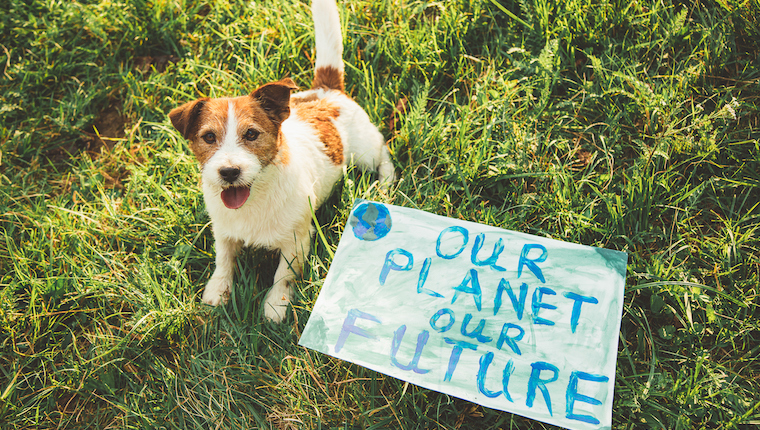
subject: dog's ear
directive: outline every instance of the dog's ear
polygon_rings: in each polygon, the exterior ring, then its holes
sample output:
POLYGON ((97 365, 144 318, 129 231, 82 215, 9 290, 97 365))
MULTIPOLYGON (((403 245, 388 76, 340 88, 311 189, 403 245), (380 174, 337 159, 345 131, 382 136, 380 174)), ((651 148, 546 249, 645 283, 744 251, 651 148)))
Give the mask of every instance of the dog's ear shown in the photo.
POLYGON ((173 126, 181 133, 183 137, 189 140, 193 134, 198 129, 200 116, 207 99, 206 97, 198 100, 184 104, 170 111, 169 116, 173 126))
POLYGON ((289 103, 291 90, 297 90, 298 88, 290 78, 283 78, 282 80, 265 84, 254 91, 250 96, 255 99, 273 122, 280 123, 289 117, 290 113, 289 103))

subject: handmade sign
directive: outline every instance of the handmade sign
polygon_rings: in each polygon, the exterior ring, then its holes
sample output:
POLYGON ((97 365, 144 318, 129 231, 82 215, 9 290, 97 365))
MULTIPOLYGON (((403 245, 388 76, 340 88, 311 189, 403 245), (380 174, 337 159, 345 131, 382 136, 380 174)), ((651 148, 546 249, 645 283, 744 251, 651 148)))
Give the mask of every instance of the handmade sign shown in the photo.
POLYGON ((627 253, 568 243, 430 214, 422 211, 357 199, 328 274, 299 344, 433 390, 570 429, 610 429, 618 338, 622 312, 627 253))

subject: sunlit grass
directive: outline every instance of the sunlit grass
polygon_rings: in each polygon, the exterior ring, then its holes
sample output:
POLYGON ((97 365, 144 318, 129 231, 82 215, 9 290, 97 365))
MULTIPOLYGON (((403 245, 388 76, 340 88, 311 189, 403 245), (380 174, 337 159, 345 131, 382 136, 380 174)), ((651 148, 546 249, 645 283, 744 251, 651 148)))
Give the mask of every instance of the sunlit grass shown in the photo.
POLYGON ((552 427, 430 391, 296 346, 355 198, 379 199, 440 214, 562 240, 627 251, 629 262, 613 411, 615 429, 749 429, 760 424, 760 290, 760 149, 758 127, 760 4, 755 0, 689 4, 529 0, 441 2, 362 0, 340 3, 344 25, 347 88, 388 138, 399 179, 388 196, 378 191, 370 175, 351 170, 316 215, 320 230, 286 324, 264 323, 260 304, 278 261, 270 251, 253 250, 242 253, 231 303, 215 310, 200 304, 199 294, 213 269, 213 239, 198 183, 198 168, 187 146, 165 117, 170 108, 197 97, 247 93, 261 83, 289 76, 306 88, 312 79, 313 39, 309 6, 292 0, 239 3, 8 1, 0 8, 0 428, 406 428, 539 429, 552 427))

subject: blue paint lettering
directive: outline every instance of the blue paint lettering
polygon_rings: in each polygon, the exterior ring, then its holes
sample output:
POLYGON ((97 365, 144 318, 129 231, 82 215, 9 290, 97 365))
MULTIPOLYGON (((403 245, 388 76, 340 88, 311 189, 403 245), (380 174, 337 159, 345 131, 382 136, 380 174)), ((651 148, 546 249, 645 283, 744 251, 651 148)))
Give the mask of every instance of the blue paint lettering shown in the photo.
POLYGON ((395 331, 391 347, 391 363, 401 369, 407 371, 411 370, 419 374, 424 374, 429 372, 429 369, 420 369, 418 366, 423 349, 429 337, 429 332, 425 329, 418 335, 415 350, 413 357, 408 365, 403 365, 397 361, 396 357, 406 330, 406 325, 403 325, 395 331))
POLYGON ((532 409, 536 394, 536 389, 540 390, 542 394, 551 417, 552 415, 551 399, 548 389, 546 388, 546 384, 556 381, 559 375, 559 369, 555 366, 546 362, 536 362, 531 364, 532 369, 528 384, 528 389, 526 403, 526 405, 532 409), (553 371, 553 376, 548 379, 541 379, 540 375, 543 370, 553 371))
POLYGON ((525 266, 543 283, 547 282, 546 281, 543 274, 537 264, 545 261, 548 256, 548 251, 543 245, 537 244, 525 244, 522 249, 518 264, 518 278, 521 277, 523 266, 525 266), (528 258, 528 254, 533 249, 539 249, 543 252, 538 258, 532 259, 528 258))
POLYGON ((505 323, 502 328, 499 338, 497 342, 497 347, 500 351, 505 342, 517 355, 521 355, 521 352, 516 342, 521 340, 525 334, 525 330, 521 327, 515 324, 511 323, 505 323), (518 330, 519 333, 515 336, 508 336, 509 330, 514 328, 518 330))
POLYGON ((557 307, 553 305, 543 302, 543 295, 556 295, 555 291, 547 287, 538 287, 534 292, 531 305, 533 316, 533 321, 535 324, 546 325, 553 325, 556 324, 552 321, 537 316, 540 309, 556 309, 557 307))
POLYGON ((481 311, 481 304, 482 294, 478 278, 478 274, 476 269, 470 269, 460 285, 452 288, 456 291, 452 299, 451 304, 454 304, 458 297, 460 292, 465 293, 472 294, 478 311, 481 311))
POLYGON ((510 359, 504 369, 502 376, 502 391, 490 391, 485 386, 486 375, 489 367, 494 357, 494 352, 490 352, 480 357, 480 366, 477 378, 477 383, 478 389, 481 393, 490 398, 495 398, 504 393, 505 398, 511 402, 514 402, 508 390, 509 379, 514 370, 514 365, 512 360, 510 359))
POLYGON ((423 263, 418 280, 417 289, 417 294, 424 293, 434 297, 444 297, 444 296, 434 291, 424 287, 430 268, 432 259, 430 258, 426 258, 423 263))
POLYGON ((413 266, 413 257, 411 253, 401 248, 398 248, 387 252, 384 263, 379 277, 379 281, 382 286, 385 282, 390 270, 399 271, 409 271, 413 266), (401 255, 407 258, 406 264, 403 267, 394 261, 394 256, 401 255))
POLYGON ((452 377, 458 363, 460 357, 464 348, 473 350, 477 350, 477 345, 462 341, 458 341, 447 338, 444 338, 445 342, 454 346, 451 354, 446 373, 444 377, 444 381, 450 381, 452 377))
POLYGON ((506 271, 506 269, 496 265, 497 260, 504 249, 501 238, 498 239, 494 246, 491 256, 484 260, 479 260, 478 255, 485 240, 485 235, 481 233, 476 236, 471 253, 471 262, 477 266, 488 266, 497 271, 506 271))
POLYGON ((350 333, 370 339, 376 338, 376 336, 355 325, 357 318, 366 319, 378 323, 382 323, 379 319, 371 314, 360 311, 357 309, 352 309, 348 311, 347 316, 344 321, 337 341, 334 348, 336 353, 342 349, 350 333))
POLYGON ((571 374, 566 394, 566 418, 580 421, 592 424, 598 424, 601 422, 593 416, 577 414, 573 412, 575 400, 594 405, 599 405, 603 404, 600 400, 577 393, 579 379, 595 382, 606 382, 610 379, 605 376, 586 373, 578 371, 575 371, 571 374))
POLYGON ((492 339, 491 337, 485 336, 482 333, 485 327, 486 319, 481 319, 477 327, 471 332, 467 332, 467 327, 472 318, 472 314, 467 313, 464 319, 461 326, 461 334, 468 337, 475 338, 478 342, 485 343, 489 343, 492 339))
POLYGON ((450 226, 441 231, 437 239, 436 244, 436 252, 439 257, 446 259, 452 259, 458 256, 465 248, 468 242, 468 238, 469 234, 465 228, 458 226, 450 226), (462 243, 460 247, 457 251, 452 254, 444 254, 441 250, 442 239, 444 235, 451 232, 455 232, 459 233, 462 237, 462 243))
POLYGON ((448 308, 445 308, 440 310, 433 315, 430 320, 430 324, 433 329, 437 331, 442 333, 448 331, 454 325, 455 321, 455 316, 454 311, 448 308), (447 325, 440 327, 437 324, 439 318, 444 315, 449 315, 449 321, 447 325))
POLYGON ((571 292, 566 292, 562 294, 567 298, 574 300, 573 308, 571 315, 571 327, 572 333, 575 333, 578 323, 581 311, 581 307, 582 303, 586 303, 597 304, 598 300, 594 297, 582 296, 578 294, 571 292))
POLYGON ((494 302, 494 316, 498 313, 502 303, 502 296, 503 292, 507 292, 519 321, 522 319, 524 309, 527 295, 528 286, 525 282, 520 285, 520 297, 518 301, 508 281, 502 278, 497 288, 496 296, 494 302))

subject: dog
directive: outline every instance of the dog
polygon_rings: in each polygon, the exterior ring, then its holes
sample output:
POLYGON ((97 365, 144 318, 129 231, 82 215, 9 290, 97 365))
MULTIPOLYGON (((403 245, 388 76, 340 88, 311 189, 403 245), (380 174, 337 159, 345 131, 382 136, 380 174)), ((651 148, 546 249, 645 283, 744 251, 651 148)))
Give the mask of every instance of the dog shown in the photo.
POLYGON ((395 173, 385 141, 364 110, 344 92, 343 46, 338 8, 334 0, 314 0, 312 6, 315 34, 316 62, 311 89, 290 95, 297 87, 290 78, 264 84, 248 95, 232 98, 202 98, 182 105, 170 111, 169 116, 172 124, 185 138, 200 165, 202 189, 207 210, 211 219, 216 251, 215 270, 203 292, 202 301, 213 306, 226 302, 233 280, 236 255, 244 245, 279 250, 280 257, 273 284, 264 301, 264 317, 276 322, 282 321, 293 295, 290 284, 301 273, 304 260, 309 254, 313 235, 312 212, 328 197, 337 181, 341 178, 346 164, 351 161, 364 170, 377 170, 381 187, 385 188, 395 180, 395 173))

